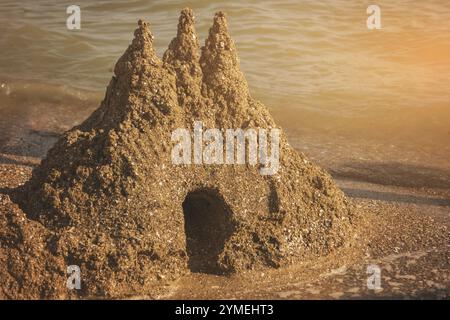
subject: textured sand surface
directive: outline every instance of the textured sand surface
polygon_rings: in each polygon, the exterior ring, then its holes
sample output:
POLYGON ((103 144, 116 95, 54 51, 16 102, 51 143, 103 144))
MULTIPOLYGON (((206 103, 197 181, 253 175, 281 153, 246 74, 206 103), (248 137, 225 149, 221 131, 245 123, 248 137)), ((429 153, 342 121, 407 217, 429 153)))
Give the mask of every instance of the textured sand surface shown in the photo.
MULTIPOLYGON (((167 281, 156 291, 121 297, 132 299, 308 299, 318 299, 397 298, 404 299, 413 298, 426 299, 431 298, 450 299, 450 246, 449 242, 450 212, 450 191, 440 189, 421 189, 401 188, 347 180, 338 180, 339 185, 370 219, 366 229, 370 245, 366 247, 361 246, 356 250, 343 250, 322 258, 305 261, 288 267, 249 272, 232 276, 223 276, 200 273, 190 273, 175 281, 167 281), (368 290, 367 285, 367 265, 376 264, 381 268, 381 290, 368 290)), ((9 199, 4 190, 21 184, 29 179, 32 167, 17 163, 38 164, 40 159, 3 155, 10 163, 0 165, 0 212, 4 215, 10 211, 21 212, 9 199)))

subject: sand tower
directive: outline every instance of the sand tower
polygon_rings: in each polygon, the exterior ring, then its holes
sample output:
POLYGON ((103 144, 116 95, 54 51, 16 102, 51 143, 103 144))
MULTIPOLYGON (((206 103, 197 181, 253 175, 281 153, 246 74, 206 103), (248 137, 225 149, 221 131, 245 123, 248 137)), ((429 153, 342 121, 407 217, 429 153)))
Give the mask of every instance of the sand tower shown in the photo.
MULTIPOLYGON (((115 295, 141 293, 151 287, 155 281, 174 279, 189 271, 219 274, 237 273, 244 270, 287 265, 312 256, 325 255, 336 248, 347 244, 352 232, 355 214, 346 198, 333 182, 330 176, 292 148, 282 132, 279 153, 279 169, 275 174, 263 175, 259 164, 174 164, 170 155, 174 145, 171 134, 179 128, 193 129, 194 121, 201 121, 205 128, 278 129, 265 106, 251 97, 245 78, 240 69, 236 48, 229 34, 225 15, 220 12, 216 14, 204 46, 200 48, 195 30, 193 11, 185 8, 181 13, 177 34, 162 59, 158 58, 152 46, 153 38, 147 23, 140 21, 132 42, 115 66, 114 73, 100 107, 85 121, 64 134, 33 173, 32 177, 14 196, 27 217, 21 228, 34 228, 26 234, 37 234, 42 241, 39 253, 57 261, 53 280, 41 277, 30 284, 60 285, 62 289, 35 293, 49 296, 65 292, 65 265, 79 265, 83 274, 81 295, 115 295)), ((31 262, 37 260, 24 247, 22 254, 31 262)), ((4 257, 13 254, 7 249, 2 249, 4 257)), ((52 273, 46 265, 45 274, 52 273)), ((31 270, 23 276, 31 276, 31 270)), ((3 275, 10 271, 2 269, 3 275)))

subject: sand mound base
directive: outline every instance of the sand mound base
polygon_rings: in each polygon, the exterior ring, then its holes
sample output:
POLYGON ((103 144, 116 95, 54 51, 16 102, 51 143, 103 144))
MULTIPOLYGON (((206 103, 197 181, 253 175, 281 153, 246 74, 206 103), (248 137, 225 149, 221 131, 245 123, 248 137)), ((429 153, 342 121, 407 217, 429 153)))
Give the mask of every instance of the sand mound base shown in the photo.
POLYGON ((160 281, 175 279, 188 271, 221 274, 238 273, 247 270, 288 265, 312 257, 326 255, 338 248, 352 245, 359 216, 329 175, 291 148, 282 132, 281 136, 279 169, 275 175, 261 175, 259 165, 173 165, 171 133, 178 128, 192 128, 194 121, 201 121, 206 128, 277 128, 266 107, 250 96, 246 81, 240 70, 235 46, 229 35, 224 13, 217 13, 204 46, 200 49, 195 31, 193 12, 186 8, 181 14, 177 34, 161 60, 155 55, 148 23, 140 21, 131 44, 117 63, 112 78, 100 107, 83 123, 65 133, 56 143, 25 185, 11 193, 12 200, 21 206, 2 215, 2 230, 0 278, 4 295, 10 297, 49 297, 126 296, 151 291, 160 281), (78 265, 82 272, 82 290, 69 290, 65 287, 68 265, 78 265))

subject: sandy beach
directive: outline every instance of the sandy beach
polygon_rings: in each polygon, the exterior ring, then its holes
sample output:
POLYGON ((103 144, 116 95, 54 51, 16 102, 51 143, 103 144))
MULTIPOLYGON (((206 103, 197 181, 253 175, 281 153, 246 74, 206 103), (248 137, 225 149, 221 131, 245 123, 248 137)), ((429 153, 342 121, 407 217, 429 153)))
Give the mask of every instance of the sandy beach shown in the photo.
POLYGON ((29 22, 23 26, 10 21, 0 46, 9 50, 0 59, 0 157, 0 299, 450 299, 450 115, 448 90, 441 84, 449 82, 446 29, 433 20, 436 12, 447 18, 438 1, 412 11, 411 16, 430 11, 411 30, 401 17, 402 6, 382 4, 394 14, 387 15, 385 29, 367 33, 366 25, 349 23, 351 17, 359 22, 362 5, 347 4, 331 15, 329 7, 312 2, 247 7, 235 2, 229 9, 233 20, 213 4, 202 3, 198 9, 200 20, 191 8, 166 8, 158 1, 150 5, 138 0, 129 11, 120 4, 110 10, 118 17, 115 29, 96 16, 103 13, 103 6, 87 5, 82 9, 91 13, 79 34, 59 30, 57 11, 48 10, 55 17, 35 31, 32 27, 35 16, 20 16, 35 9, 9 6, 9 15, 29 22), (154 12, 150 23, 134 16, 150 6, 154 12), (78 280, 70 284, 66 274, 73 269, 78 280), (41 57, 42 45, 36 38, 53 48, 41 57), (22 44, 29 44, 29 53, 16 52, 22 44), (430 34, 419 28, 423 23, 431 28, 430 34))
MULTIPOLYGON (((450 193, 449 189, 398 187, 351 180, 337 180, 338 184, 352 200, 369 216, 371 223, 364 228, 370 244, 368 247, 362 246, 357 250, 341 251, 328 256, 284 268, 252 272, 231 276, 222 276, 194 273, 187 275, 176 281, 170 281, 162 285, 154 292, 137 296, 124 296, 123 299, 375 299, 450 299, 450 245, 448 241, 450 234, 450 193), (380 266, 382 273, 382 290, 367 289, 367 266, 372 264, 380 266)), ((22 184, 29 179, 32 168, 40 162, 39 158, 16 156, 2 154, 2 163, 0 167, 0 212, 4 213, 10 210, 19 210, 8 197, 8 190, 22 184)))

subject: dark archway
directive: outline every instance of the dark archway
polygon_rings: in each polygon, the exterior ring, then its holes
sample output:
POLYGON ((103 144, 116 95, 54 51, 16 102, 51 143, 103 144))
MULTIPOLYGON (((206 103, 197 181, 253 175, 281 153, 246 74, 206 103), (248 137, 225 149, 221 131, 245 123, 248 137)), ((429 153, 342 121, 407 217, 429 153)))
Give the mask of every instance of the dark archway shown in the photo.
POLYGON ((196 272, 216 274, 223 274, 228 272, 218 264, 219 256, 223 249, 225 243, 234 231, 234 227, 232 221, 232 212, 216 189, 201 189, 188 193, 183 204, 187 252, 189 260, 188 264, 191 271, 196 272))

